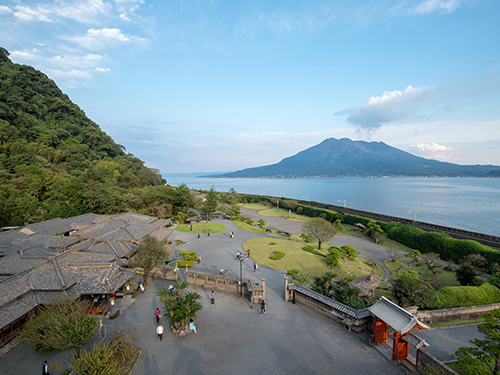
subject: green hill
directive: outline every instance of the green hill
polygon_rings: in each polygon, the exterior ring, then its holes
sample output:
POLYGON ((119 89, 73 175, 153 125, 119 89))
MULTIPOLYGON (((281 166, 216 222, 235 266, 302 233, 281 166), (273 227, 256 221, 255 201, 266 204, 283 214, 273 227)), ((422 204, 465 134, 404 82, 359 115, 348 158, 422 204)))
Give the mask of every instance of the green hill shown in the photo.
POLYGON ((124 147, 117 144, 75 104, 43 73, 29 66, 11 63, 7 49, 0 48, 0 225, 17 225, 58 217, 69 217, 89 212, 111 214, 129 210, 157 214, 160 205, 162 214, 168 214, 191 203, 188 189, 165 186, 166 182, 156 170, 145 167, 143 161, 126 152, 124 147))

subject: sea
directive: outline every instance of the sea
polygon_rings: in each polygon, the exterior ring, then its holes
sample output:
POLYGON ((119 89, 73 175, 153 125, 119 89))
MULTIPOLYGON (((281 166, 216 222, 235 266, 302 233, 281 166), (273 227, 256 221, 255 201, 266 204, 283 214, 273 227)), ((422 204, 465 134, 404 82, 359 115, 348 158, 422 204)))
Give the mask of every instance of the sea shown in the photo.
POLYGON ((287 178, 283 179, 255 178, 208 178, 163 174, 169 185, 176 186, 185 183, 189 188, 208 190, 213 186, 218 192, 227 192, 231 187, 240 193, 275 196, 293 199, 326 203, 372 212, 425 222, 482 233, 500 236, 500 178, 287 178))

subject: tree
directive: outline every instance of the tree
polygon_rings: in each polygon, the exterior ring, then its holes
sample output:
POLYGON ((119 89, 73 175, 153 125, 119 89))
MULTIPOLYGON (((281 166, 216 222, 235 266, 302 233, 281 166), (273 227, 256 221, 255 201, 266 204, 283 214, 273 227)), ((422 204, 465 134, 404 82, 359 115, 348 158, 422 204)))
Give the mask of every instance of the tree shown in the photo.
POLYGON ((340 249, 341 254, 342 254, 350 260, 353 261, 357 257, 359 253, 356 249, 349 245, 343 245, 340 249))
POLYGON ((336 276, 336 274, 329 272, 327 272, 320 276, 315 276, 314 279, 312 289, 317 292, 323 295, 328 296, 329 296, 333 288, 332 281, 336 276))
POLYGON ((417 262, 418 264, 419 258, 421 255, 420 251, 413 249, 407 254, 414 260, 412 261, 416 264, 417 262))
POLYGON ((217 210, 217 204, 218 206, 217 197, 217 193, 214 186, 212 186, 208 193, 207 193, 205 201, 204 201, 201 209, 202 215, 206 216, 206 221, 208 224, 209 216, 212 214, 217 210))
POLYGON ((467 374, 478 375, 489 374, 500 375, 500 310, 497 309, 483 315, 485 322, 477 326, 479 332, 484 335, 484 339, 479 339, 469 340, 475 347, 462 347, 457 350, 456 355, 458 359, 457 365, 467 371, 467 374))
POLYGON ((103 341, 94 343, 90 350, 83 350, 81 356, 75 359, 70 365, 73 370, 76 374, 95 375, 119 375, 130 371, 131 364, 140 354, 139 348, 136 345, 140 342, 135 329, 128 327, 119 327, 114 333, 103 341))
POLYGON ((321 245, 322 243, 331 239, 338 233, 338 229, 334 227, 331 223, 322 218, 315 217, 311 219, 303 225, 302 229, 302 233, 307 235, 308 234, 312 235, 316 239, 318 243, 318 249, 321 249, 321 245))
POLYGON ((289 216, 291 216, 291 211, 295 210, 297 208, 298 204, 298 202, 294 200, 286 200, 283 202, 285 207, 289 209, 289 216))
POLYGON ((477 276, 476 272, 472 266, 468 265, 462 265, 462 266, 457 269, 456 268, 455 274, 456 278, 459 282, 461 286, 472 286, 476 285, 476 276, 477 276))
POLYGON ((397 249, 390 248, 386 248, 386 252, 387 252, 391 260, 391 262, 395 263, 397 258, 401 256, 402 255, 402 251, 397 249))
POLYGON ((260 219, 257 221, 257 225, 258 224, 260 228, 263 228, 267 226, 267 224, 264 219, 260 219))
POLYGON ((342 220, 338 219, 332 224, 340 231, 342 231, 343 230, 343 226, 341 221, 342 220))
POLYGON ((84 313, 90 306, 89 302, 85 300, 58 300, 49 305, 44 305, 37 317, 29 321, 24 329, 20 334, 18 338, 20 344, 36 344, 42 351, 54 349, 62 351, 68 349, 75 348, 75 357, 79 358, 82 346, 92 339, 99 326, 99 321, 94 315, 84 313))
POLYGON ((394 292, 402 306, 417 306, 421 308, 432 308, 436 307, 437 303, 435 292, 431 285, 418 279, 418 277, 414 271, 405 271, 399 278, 394 281, 394 292))
POLYGON ((161 241, 156 238, 149 235, 144 236, 133 265, 135 267, 143 268, 144 272, 144 284, 147 285, 147 280, 152 269, 156 266, 163 263, 168 259, 168 253, 165 248, 165 244, 161 241))
POLYGON ((375 220, 369 220, 367 227, 365 231, 365 234, 374 241, 374 242, 379 243, 379 235, 384 232, 383 231, 381 227, 377 224, 375 220))
POLYGON ((432 272, 434 276, 436 273, 436 269, 444 266, 444 262, 440 259, 439 254, 435 253, 428 253, 421 255, 421 260, 423 264, 427 266, 428 270, 432 272))
POLYGON ((273 198, 270 198, 270 201, 271 203, 276 205, 276 207, 279 207, 280 199, 275 197, 271 197, 273 198))
POLYGON ((331 247, 328 249, 328 253, 325 259, 326 265, 330 268, 337 267, 339 263, 340 253, 340 252, 339 248, 335 247, 331 247))
POLYGON ((171 285, 175 288, 171 290, 164 288, 157 289, 156 293, 165 307, 166 317, 170 322, 175 335, 178 335, 180 331, 185 330, 188 326, 190 319, 196 319, 196 313, 204 308, 198 301, 202 297, 198 294, 193 292, 182 294, 182 290, 186 288, 189 285, 184 281, 176 281, 171 285))
POLYGON ((466 258, 464 264, 469 265, 475 268, 476 269, 482 269, 488 263, 485 257, 479 254, 469 254, 466 258))

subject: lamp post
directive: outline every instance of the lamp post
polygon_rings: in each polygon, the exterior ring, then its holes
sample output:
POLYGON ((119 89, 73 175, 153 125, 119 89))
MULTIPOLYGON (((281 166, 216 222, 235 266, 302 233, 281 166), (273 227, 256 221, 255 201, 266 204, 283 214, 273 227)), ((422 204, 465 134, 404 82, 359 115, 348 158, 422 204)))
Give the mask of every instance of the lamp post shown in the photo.
POLYGON ((346 208, 346 200, 344 199, 342 200, 338 200, 338 202, 343 202, 343 207, 346 208))
POLYGON ((244 254, 242 257, 241 255, 239 259, 240 263, 240 298, 242 298, 242 286, 243 288, 242 283, 242 264, 244 260, 244 254))
POLYGON ((413 209, 415 210, 410 210, 406 211, 409 213, 413 213, 413 225, 415 225, 416 220, 416 216, 417 210, 413 209))

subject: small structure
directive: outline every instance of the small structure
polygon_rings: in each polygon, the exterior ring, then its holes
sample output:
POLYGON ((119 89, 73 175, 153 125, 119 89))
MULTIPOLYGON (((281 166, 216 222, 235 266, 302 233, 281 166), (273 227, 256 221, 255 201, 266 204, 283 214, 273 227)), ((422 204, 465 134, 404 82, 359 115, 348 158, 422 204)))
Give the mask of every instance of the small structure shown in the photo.
POLYGON ((371 314, 374 315, 373 341, 375 345, 387 342, 388 334, 388 326, 390 326, 395 330, 393 338, 392 360, 396 362, 408 359, 410 344, 417 349, 414 366, 417 366, 419 350, 422 346, 428 346, 428 344, 410 331, 414 328, 417 328, 426 330, 430 328, 418 320, 416 316, 410 313, 392 302, 385 297, 381 297, 374 305, 368 308, 371 314))

